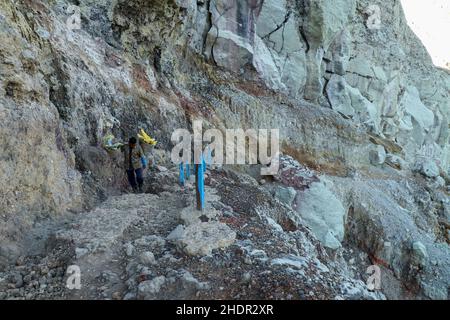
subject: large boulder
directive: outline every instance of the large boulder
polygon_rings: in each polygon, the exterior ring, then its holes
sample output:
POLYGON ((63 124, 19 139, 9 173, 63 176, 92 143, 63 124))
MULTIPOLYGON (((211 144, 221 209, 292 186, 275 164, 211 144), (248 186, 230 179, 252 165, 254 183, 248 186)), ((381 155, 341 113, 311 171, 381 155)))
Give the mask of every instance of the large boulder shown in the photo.
POLYGON ((420 97, 419 91, 415 87, 407 87, 400 101, 400 109, 405 110, 405 114, 411 117, 418 123, 421 128, 425 130, 429 130, 434 123, 434 113, 430 109, 425 106, 420 97))
POLYGON ((345 78, 338 75, 332 75, 326 89, 327 95, 332 108, 348 118, 354 118, 362 122, 373 132, 379 132, 379 122, 380 122, 377 109, 371 102, 362 95, 358 89, 352 87, 346 82, 345 78))
POLYGON ((226 224, 218 222, 203 222, 189 225, 183 232, 182 236, 178 239, 177 244, 186 254, 194 256, 201 255, 199 256, 210 255, 214 249, 225 248, 231 245, 235 241, 236 233, 229 227, 226 224))
POLYGON ((344 230, 345 216, 346 212, 342 204, 324 182, 315 182, 305 191, 298 194, 296 202, 296 211, 301 217, 324 246, 333 249, 339 248, 344 237, 344 230))

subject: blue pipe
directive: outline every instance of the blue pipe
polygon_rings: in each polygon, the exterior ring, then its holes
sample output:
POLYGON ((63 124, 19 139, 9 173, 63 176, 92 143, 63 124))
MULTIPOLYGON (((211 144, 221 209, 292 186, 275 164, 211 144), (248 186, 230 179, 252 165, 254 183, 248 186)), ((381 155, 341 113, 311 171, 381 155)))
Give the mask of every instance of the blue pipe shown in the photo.
POLYGON ((181 162, 179 166, 179 182, 181 186, 184 186, 185 184, 184 167, 183 163, 181 162))

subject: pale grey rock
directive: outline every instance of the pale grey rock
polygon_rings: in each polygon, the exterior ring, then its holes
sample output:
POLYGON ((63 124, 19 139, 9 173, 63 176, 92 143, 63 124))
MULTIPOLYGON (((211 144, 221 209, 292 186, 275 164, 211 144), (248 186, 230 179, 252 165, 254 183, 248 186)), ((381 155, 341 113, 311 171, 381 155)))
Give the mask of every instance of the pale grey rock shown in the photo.
POLYGON ((317 1, 312 1, 306 18, 306 22, 308 26, 304 31, 308 42, 312 49, 315 50, 320 47, 324 48, 327 51, 335 36, 345 28, 354 14, 356 9, 356 0, 341 0, 333 1, 319 0, 317 1))
POLYGON ((361 95, 358 89, 349 86, 343 77, 336 75, 332 75, 329 81, 326 89, 327 95, 333 109, 337 111, 346 117, 355 119, 365 124, 372 131, 379 132, 379 116, 376 107, 371 102, 361 95))
POLYGON ((340 77, 334 74, 329 81, 326 89, 328 98, 331 104, 331 107, 338 112, 347 117, 352 118, 355 116, 355 111, 351 103, 351 99, 347 90, 347 84, 344 78, 340 77))
POLYGON ((435 184, 437 188, 441 188, 445 187, 445 183, 446 185, 445 179, 440 176, 437 176, 435 179, 435 184))
POLYGON ((180 218, 183 222, 185 226, 190 226, 188 225, 196 224, 202 221, 201 218, 207 218, 208 220, 212 220, 218 215, 218 211, 212 208, 206 208, 202 211, 198 210, 194 207, 190 206, 185 208, 180 212, 180 218))
POLYGON ((351 53, 351 36, 347 29, 346 29, 338 35, 330 48, 330 50, 325 54, 325 58, 329 60, 327 67, 327 72, 343 76, 347 75, 346 74, 351 53))
POLYGON ((272 77, 277 77, 276 81, 280 91, 286 90, 292 97, 296 97, 305 84, 306 80, 306 68, 305 45, 300 37, 298 29, 298 24, 295 18, 295 14, 287 5, 287 0, 270 0, 264 1, 257 20, 256 29, 255 46, 260 49, 255 50, 255 66, 265 78, 269 78, 266 74, 274 67, 275 67, 272 77), (270 68, 265 69, 258 68, 259 61, 272 61, 270 68))
POLYGON ((392 154, 388 153, 386 156, 386 163, 387 163, 394 167, 401 169, 401 170, 409 168, 407 163, 404 159, 399 156, 392 154))
POLYGON ((152 265, 156 264, 156 260, 154 254, 151 252, 148 251, 141 253, 139 257, 141 263, 145 265, 152 265))
POLYGON ((424 246, 422 242, 418 241, 412 244, 412 253, 413 261, 419 264, 420 265, 426 265, 428 261, 429 256, 428 255, 426 247, 424 246))
POLYGON ((265 1, 253 6, 246 3, 239 4, 235 1, 212 0, 212 4, 210 8, 213 23, 208 35, 206 55, 214 60, 218 65, 235 72, 240 72, 245 65, 252 64, 268 87, 281 92, 286 92, 295 98, 304 85, 306 80, 305 73, 306 69, 304 47, 299 35, 297 22, 294 18, 294 14, 287 6, 287 1, 265 1))
POLYGON ((450 199, 444 199, 446 200, 442 201, 443 210, 443 214, 447 221, 450 223, 450 199))
POLYGON ((273 228, 275 230, 279 232, 283 232, 283 229, 276 221, 269 217, 267 217, 267 219, 269 226, 273 228))
POLYGON ((183 225, 179 225, 165 238, 169 241, 175 241, 179 240, 183 237, 184 231, 184 227, 183 225))
POLYGON ((376 179, 349 180, 345 179, 340 182, 334 181, 335 188, 340 196, 345 200, 345 205, 349 208, 347 220, 346 238, 362 247, 367 249, 378 259, 389 265, 397 279, 410 276, 410 271, 415 272, 418 265, 423 267, 420 276, 422 282, 420 294, 424 294, 424 285, 436 288, 446 287, 449 283, 450 261, 448 257, 449 248, 445 243, 430 241, 430 236, 434 238, 433 231, 423 231, 431 225, 437 226, 435 218, 429 218, 422 213, 421 207, 428 208, 432 202, 430 195, 424 192, 423 186, 401 180, 397 181, 380 181, 376 179), (439 265, 431 265, 426 261, 439 261, 439 265), (412 238, 415 242, 414 249, 412 238), (386 246, 387 241, 390 245, 386 246))
POLYGON ((294 34, 290 34, 283 40, 283 35, 288 22, 292 19, 289 18, 291 14, 287 7, 287 0, 266 0, 263 4, 257 20, 256 31, 258 35, 269 43, 276 52, 281 52, 284 48, 285 43, 288 51, 289 50, 295 51, 301 45, 299 39, 294 37, 294 34))
POLYGON ((14 286, 14 288, 21 288, 23 285, 24 284, 23 277, 20 272, 16 272, 12 273, 9 280, 14 286))
POLYGON ((291 255, 287 256, 274 259, 271 262, 272 265, 277 265, 288 266, 293 267, 297 269, 302 269, 306 267, 307 265, 307 259, 304 257, 303 257, 291 255))
POLYGON ((22 58, 23 58, 29 62, 34 62, 36 59, 36 53, 34 51, 27 49, 23 51, 22 52, 21 54, 22 58))
POLYGON ((252 274, 249 272, 247 272, 243 274, 242 277, 242 282, 244 283, 248 283, 250 282, 252 278, 252 274))
POLYGON ((260 73, 263 79, 268 85, 270 88, 281 91, 284 91, 286 87, 282 82, 280 73, 276 65, 271 52, 266 46, 266 44, 256 35, 255 42, 253 64, 258 72, 260 73))
POLYGON ((398 111, 398 104, 399 96, 401 88, 401 82, 399 76, 395 76, 394 78, 387 83, 381 95, 380 100, 380 108, 381 112, 384 117, 392 118, 396 116, 398 111))
POLYGON ((138 287, 138 292, 137 297, 140 299, 154 299, 154 298, 160 291, 163 286, 166 282, 166 277, 162 276, 160 276, 150 280, 148 280, 140 283, 138 287))
POLYGON ((228 30, 219 30, 216 36, 215 31, 213 30, 209 32, 214 34, 210 36, 214 38, 214 46, 212 50, 214 55, 214 61, 220 66, 235 72, 240 72, 245 65, 252 62, 254 53, 254 49, 246 39, 228 30))
POLYGON ((47 40, 49 39, 51 35, 49 31, 41 27, 40 27, 38 28, 37 28, 36 32, 42 39, 47 40))
POLYGON ((194 256, 199 255, 210 255, 213 249, 225 248, 231 245, 235 241, 236 233, 229 227, 225 224, 218 222, 200 222, 202 223, 191 224, 186 228, 182 238, 178 240, 177 244, 186 254, 194 256))
POLYGON ((190 292, 194 293, 199 290, 208 290, 212 287, 209 283, 205 282, 201 282, 194 277, 190 272, 186 271, 185 271, 180 278, 181 284, 184 290, 190 291, 190 292))
POLYGON ((76 258, 79 259, 89 253, 89 250, 85 248, 76 248, 75 250, 76 258))
POLYGON ((315 50, 309 50, 306 55, 306 69, 307 77, 305 85, 304 94, 304 99, 305 99, 314 103, 319 103, 319 100, 322 95, 324 86, 325 84, 323 76, 324 69, 322 63, 325 52, 321 47, 315 50))
POLYGON ((197 1, 195 0, 175 0, 175 3, 180 7, 186 9, 188 9, 188 12, 192 12, 196 10, 197 6, 197 1))
POLYGON ((274 193, 275 197, 283 203, 284 203, 289 206, 291 206, 297 194, 297 192, 293 187, 289 187, 287 188, 279 186, 275 188, 274 193))
POLYGON ((307 79, 305 89, 305 99, 317 102, 322 93, 323 85, 322 79, 324 71, 322 67, 322 61, 325 53, 329 48, 336 36, 345 29, 351 18, 354 14, 356 9, 356 1, 352 0, 326 1, 312 1, 307 13, 305 22, 307 26, 303 30, 307 42, 309 47, 309 51, 307 55, 307 79))
POLYGON ((165 239, 163 237, 156 235, 147 235, 149 236, 144 236, 138 239, 134 240, 133 244, 136 246, 144 246, 153 250, 156 249, 160 249, 165 247, 166 243, 165 239))
POLYGON ((420 94, 416 87, 407 87, 405 92, 402 97, 400 101, 400 108, 404 108, 406 114, 411 116, 419 125, 419 126, 425 130, 429 130, 434 123, 434 115, 432 111, 424 105, 420 98, 420 94))
POLYGON ((380 133, 380 124, 379 126, 380 121, 378 113, 376 106, 363 96, 359 90, 351 87, 347 87, 351 101, 351 105, 355 111, 358 117, 358 120, 364 124, 369 130, 376 133, 380 133))
POLYGON ((440 286, 438 287, 426 284, 427 283, 420 283, 423 288, 424 293, 429 299, 436 300, 448 300, 448 295, 447 291, 448 289, 444 286, 440 286))
POLYGON ((135 247, 134 249, 134 246, 130 243, 128 243, 124 245, 125 252, 128 257, 131 257, 133 255, 135 247))
POLYGON ((359 76, 368 78, 375 77, 375 73, 373 69, 373 63, 365 57, 363 55, 359 55, 349 61, 348 65, 347 72, 358 75, 359 76))
POLYGON ((377 145, 375 150, 370 151, 369 155, 371 163, 375 165, 382 165, 386 160, 386 151, 384 147, 385 146, 377 145))
MULTIPOLYGON (((139 216, 136 208, 140 206, 150 208, 157 197, 155 194, 150 196, 144 195, 134 195, 130 194, 128 195, 111 197, 94 210, 81 214, 76 224, 77 228, 66 229, 58 231, 55 236, 57 240, 73 242, 76 247, 89 249, 89 254, 110 255, 116 244, 121 239, 128 228, 139 220, 139 216)), ((125 254, 130 257, 134 255, 135 249, 132 243, 128 241, 122 247, 125 254)))
POLYGON ((253 40, 255 25, 255 21, 250 19, 254 18, 257 8, 251 8, 247 2, 242 5, 237 5, 236 1, 211 0, 210 10, 212 26, 207 35, 206 55, 211 58, 219 65, 235 72, 240 72, 242 68, 248 63, 252 63, 254 51, 253 46, 253 40))
POLYGON ((161 172, 166 172, 169 170, 165 167, 161 166, 156 166, 157 170, 161 172))
POLYGON ((123 300, 135 300, 136 298, 136 293, 132 292, 128 292, 123 298, 123 300))
POLYGON ((434 160, 424 159, 420 165, 420 172, 425 176, 431 178, 435 178, 439 176, 440 172, 439 168, 434 160))
MULTIPOLYGON (((75 247, 90 250, 78 263, 97 255, 95 262, 111 261, 111 247, 120 242, 128 227, 140 224, 144 212, 161 212, 152 206, 154 198, 119 197, 97 210, 87 209, 121 189, 125 177, 119 167, 120 155, 99 151, 102 137, 112 131, 122 140, 135 133, 136 121, 158 139, 161 150, 172 147, 166 138, 177 128, 185 128, 192 110, 197 115, 213 115, 212 127, 280 128, 283 146, 302 162, 338 176, 353 176, 345 183, 353 188, 347 193, 342 185, 333 189, 346 210, 363 222, 349 225, 349 239, 389 263, 398 279, 406 279, 412 238, 426 245, 429 257, 440 263, 422 270, 419 294, 434 298, 446 296, 449 276, 448 245, 440 242, 442 233, 433 211, 441 208, 431 195, 442 182, 439 177, 427 179, 426 188, 416 187, 424 179, 415 179, 409 170, 418 161, 417 155, 436 162, 443 173, 447 175, 450 162, 449 128, 450 108, 448 71, 434 69, 428 53, 406 24, 400 1, 378 2, 382 12, 382 29, 368 29, 366 11, 372 0, 256 1, 253 9, 249 1, 142 1, 78 1, 83 15, 83 30, 68 31, 65 23, 68 0, 59 0, 27 5, 16 1, 2 1, 0 5, 0 150, 0 179, 9 182, 0 186, 0 260, 2 265, 15 258, 27 246, 20 243, 38 217, 61 217, 66 210, 88 211, 76 217, 79 229, 63 234, 59 240, 73 240, 75 247), (398 177, 391 168, 376 168, 376 178, 370 179, 359 170, 369 168, 369 152, 373 148, 365 132, 369 130, 399 146, 398 151, 388 150, 386 162, 401 170, 398 177), (323 87, 333 76, 342 76, 347 84, 341 109, 352 113, 350 122, 327 108, 323 87), (431 146, 430 152, 422 153, 423 146, 431 146), (265 92, 264 85, 276 92, 265 92), (389 169, 389 176, 380 173, 389 169)), ((163 184, 161 196, 169 199, 176 187, 176 172, 160 174, 152 181, 163 184)), ((291 175, 288 168, 282 181, 302 190, 310 186, 310 179, 303 174, 291 175)), ((179 208, 173 222, 153 217, 159 225, 169 224, 167 233, 177 224, 179 208)), ((144 241, 135 244, 137 250, 156 250, 144 241)), ((171 163, 166 154, 162 165, 168 167, 171 163)), ((266 218, 276 229, 280 237, 284 232, 266 218)))
POLYGON ((297 196, 297 206, 296 211, 310 228, 315 235, 323 245, 329 248, 334 249, 341 247, 341 241, 343 240, 344 236, 345 210, 342 204, 330 190, 324 182, 315 182, 305 191, 297 196))
POLYGON ((351 300, 385 300, 386 298, 383 293, 378 291, 372 292, 367 289, 367 285, 361 281, 355 281, 351 282, 344 282, 340 284, 341 293, 346 299, 351 300))

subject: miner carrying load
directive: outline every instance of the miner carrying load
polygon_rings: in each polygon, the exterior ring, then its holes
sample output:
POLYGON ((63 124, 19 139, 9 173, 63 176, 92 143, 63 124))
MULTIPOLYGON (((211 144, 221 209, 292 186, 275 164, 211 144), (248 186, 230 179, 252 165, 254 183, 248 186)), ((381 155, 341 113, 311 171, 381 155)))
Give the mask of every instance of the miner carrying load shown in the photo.
POLYGON ((128 181, 134 192, 143 192, 143 186, 144 180, 143 175, 143 171, 146 167, 145 155, 143 150, 141 146, 137 143, 137 138, 133 137, 129 139, 128 145, 125 145, 121 148, 124 154, 124 167, 126 170, 128 181))
POLYGON ((128 142, 128 144, 119 143, 113 143, 114 137, 113 135, 107 135, 104 139, 104 147, 108 150, 121 150, 124 155, 124 165, 127 175, 128 181, 134 192, 143 192, 144 177, 143 172, 147 166, 147 159, 144 151, 141 145, 146 144, 153 146, 157 145, 157 141, 147 135, 143 129, 141 129, 137 136, 139 140, 135 137, 131 137, 128 142))

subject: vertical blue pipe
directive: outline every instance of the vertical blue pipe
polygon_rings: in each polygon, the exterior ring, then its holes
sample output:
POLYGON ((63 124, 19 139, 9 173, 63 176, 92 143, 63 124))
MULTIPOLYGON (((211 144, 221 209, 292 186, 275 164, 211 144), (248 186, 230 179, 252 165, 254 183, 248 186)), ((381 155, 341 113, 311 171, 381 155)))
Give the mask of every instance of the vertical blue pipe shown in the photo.
POLYGON ((205 206, 205 201, 204 182, 205 162, 203 157, 202 155, 202 160, 200 164, 199 165, 197 174, 198 176, 198 190, 200 195, 201 209, 203 210, 205 206))

